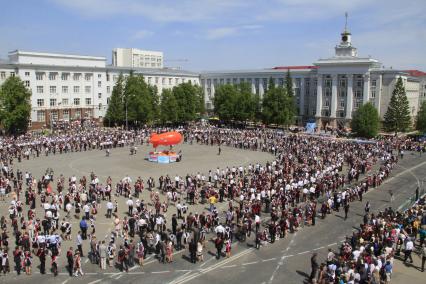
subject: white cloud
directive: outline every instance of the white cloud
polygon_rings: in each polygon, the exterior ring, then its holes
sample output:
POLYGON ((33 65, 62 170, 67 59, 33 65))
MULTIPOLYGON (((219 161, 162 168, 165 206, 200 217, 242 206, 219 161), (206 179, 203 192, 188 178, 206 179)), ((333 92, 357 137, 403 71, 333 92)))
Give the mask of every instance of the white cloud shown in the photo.
POLYGON ((155 33, 154 32, 146 30, 140 30, 136 32, 135 32, 132 37, 132 39, 137 40, 146 38, 151 36, 155 33))
POLYGON ((57 0, 50 0, 51 2, 69 9, 71 9, 86 17, 105 17, 117 15, 129 15, 140 16, 158 22, 188 22, 210 20, 224 15, 228 13, 235 12, 237 7, 243 7, 249 5, 243 0, 182 0, 176 1, 172 0, 168 1, 148 0, 57 0))
POLYGON ((214 40, 223 38, 231 36, 242 35, 262 29, 264 27, 261 25, 243 25, 239 26, 223 27, 208 29, 206 33, 205 38, 209 40, 214 40))

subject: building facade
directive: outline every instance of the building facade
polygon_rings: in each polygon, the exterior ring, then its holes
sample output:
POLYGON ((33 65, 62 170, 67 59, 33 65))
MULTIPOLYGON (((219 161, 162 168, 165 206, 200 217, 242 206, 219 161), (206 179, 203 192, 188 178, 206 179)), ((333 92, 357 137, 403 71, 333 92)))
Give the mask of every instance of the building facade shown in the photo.
POLYGON ((242 82, 250 83, 252 91, 262 97, 267 89, 270 78, 278 86, 283 86, 286 74, 289 70, 292 79, 298 114, 297 122, 302 125, 307 121, 316 120, 318 126, 344 127, 348 125, 354 112, 364 103, 370 102, 377 108, 382 120, 387 109, 393 89, 399 76, 403 80, 410 106, 411 115, 414 117, 424 96, 426 74, 415 70, 407 71, 402 70, 384 69, 380 62, 371 58, 358 56, 357 49, 352 45, 351 34, 346 28, 341 35, 340 43, 335 47, 335 53, 332 57, 318 60, 311 66, 291 66, 257 70, 217 71, 203 72, 200 76, 200 81, 205 93, 206 109, 212 109, 215 90, 221 84, 238 84, 242 82))
POLYGON ((50 125, 51 121, 69 121, 85 119, 93 119, 102 120, 105 115, 113 88, 120 74, 127 76, 131 73, 143 75, 148 84, 156 86, 159 94, 165 89, 169 89, 182 83, 189 82, 199 86, 199 74, 187 71, 162 68, 134 68, 110 66, 106 66, 106 58, 100 57, 17 51, 9 52, 9 61, 0 63, 0 85, 10 76, 19 76, 32 93, 31 100, 32 109, 31 114, 31 120, 32 128, 41 128, 50 125))
POLYGON ((112 52, 112 66, 123 67, 146 68, 163 68, 164 61, 163 58, 163 52, 157 51, 153 51, 143 50, 132 48, 115 48, 112 52))
POLYGON ((370 102, 377 108, 382 119, 387 109, 395 84, 400 76, 403 80, 410 106, 411 115, 415 117, 422 102, 426 100, 426 73, 416 70, 401 70, 385 69, 379 61, 368 57, 359 57, 356 49, 352 44, 351 34, 346 28, 341 35, 340 42, 335 48, 335 53, 332 57, 318 60, 310 66, 296 66, 276 67, 267 69, 214 71, 198 73, 182 70, 163 68, 162 53, 156 53, 145 57, 144 51, 133 49, 113 49, 113 65, 106 65, 106 57, 101 57, 18 51, 9 52, 9 61, 0 62, 0 85, 10 76, 19 76, 31 91, 31 120, 33 128, 44 127, 57 120, 68 121, 89 118, 103 120, 113 88, 120 74, 127 76, 131 73, 143 75, 148 84, 156 86, 159 94, 166 88, 171 88, 185 82, 190 82, 203 88, 206 109, 212 111, 216 88, 224 84, 238 84, 244 82, 250 84, 252 92, 262 97, 267 90, 270 79, 277 86, 284 86, 286 73, 290 72, 292 79, 298 113, 297 123, 303 126, 305 122, 315 120, 320 127, 330 126, 335 127, 348 126, 354 112, 364 103, 370 102))

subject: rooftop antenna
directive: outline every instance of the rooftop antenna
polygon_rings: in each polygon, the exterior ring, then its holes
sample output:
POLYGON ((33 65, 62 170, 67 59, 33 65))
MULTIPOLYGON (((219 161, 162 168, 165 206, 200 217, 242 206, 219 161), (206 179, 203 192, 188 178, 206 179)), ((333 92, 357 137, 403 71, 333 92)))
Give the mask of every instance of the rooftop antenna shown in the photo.
POLYGON ((347 26, 348 16, 348 12, 345 12, 345 27, 344 31, 347 32, 347 26))

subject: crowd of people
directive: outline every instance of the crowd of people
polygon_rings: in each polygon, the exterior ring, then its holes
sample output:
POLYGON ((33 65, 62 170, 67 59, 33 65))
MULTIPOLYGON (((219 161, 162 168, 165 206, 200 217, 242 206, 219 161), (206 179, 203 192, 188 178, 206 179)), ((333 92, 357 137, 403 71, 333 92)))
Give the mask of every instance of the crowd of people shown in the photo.
POLYGON ((405 263, 413 264, 412 253, 417 252, 421 259, 421 265, 418 269, 424 272, 426 259, 426 245, 425 241, 426 233, 426 209, 425 196, 417 201, 414 206, 404 212, 399 212, 394 210, 390 207, 376 214, 372 213, 366 213, 363 222, 357 230, 342 243, 338 251, 329 250, 325 260, 319 265, 316 252, 311 259, 311 264, 312 268, 310 278, 315 283, 349 283, 353 284, 358 283, 362 284, 365 283, 378 284, 391 282, 395 259, 399 258, 405 263))
MULTIPOLYGON (((184 143, 219 147, 224 146, 271 153, 274 159, 266 164, 232 165, 223 169, 215 168, 206 173, 189 173, 183 176, 137 177, 126 176, 115 181, 110 177, 102 181, 94 171, 85 176, 78 177, 69 173, 54 173, 52 168, 37 180, 29 171, 21 171, 19 167, 22 160, 44 156, 139 145, 148 142, 150 133, 165 130, 148 128, 136 131, 126 131, 118 129, 98 129, 69 131, 58 135, 42 136, 28 134, 17 138, 4 138, 0 140, 1 173, 0 178, 0 199, 8 203, 8 216, 1 216, 0 257, 1 261, 0 272, 9 273, 12 259, 18 274, 23 270, 28 274, 32 273, 33 258, 39 258, 41 274, 45 273, 46 261, 50 258, 53 275, 57 275, 60 256, 65 254, 70 275, 83 275, 81 258, 87 255, 92 263, 99 265, 101 270, 114 266, 124 272, 136 263, 142 266, 148 254, 155 254, 160 262, 167 263, 173 262, 173 251, 187 248, 190 262, 203 261, 203 253, 211 239, 218 259, 224 255, 229 258, 235 240, 243 242, 252 239, 256 248, 267 242, 272 243, 305 225, 315 225, 317 214, 324 218, 333 211, 344 209, 347 216, 350 202, 362 199, 363 194, 373 187, 379 186, 388 176, 405 151, 425 152, 425 145, 406 139, 394 137, 365 143, 327 138, 290 134, 270 129, 240 130, 211 127, 188 127, 178 129, 184 134, 184 143), (97 238, 97 221, 101 213, 112 221, 113 229, 106 238, 97 238), (209 209, 199 213, 193 210, 197 204, 207 204, 209 209), (119 210, 119 200, 125 200, 126 214, 119 210), (83 249, 87 239, 90 245, 88 252, 83 249), (73 220, 78 220, 78 228, 73 228, 73 220), (68 247, 64 254, 62 248, 65 243, 68 247)), ((370 223, 378 218, 372 215, 367 218, 366 225, 370 223)))

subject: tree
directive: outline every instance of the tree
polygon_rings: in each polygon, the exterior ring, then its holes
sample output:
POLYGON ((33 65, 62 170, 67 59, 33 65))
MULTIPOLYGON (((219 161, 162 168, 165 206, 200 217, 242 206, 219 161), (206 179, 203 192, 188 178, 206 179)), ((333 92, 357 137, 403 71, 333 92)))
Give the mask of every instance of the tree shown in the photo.
POLYGON ((177 102, 177 113, 179 122, 186 122, 194 120, 200 115, 204 112, 204 102, 203 93, 201 87, 194 85, 193 86, 190 82, 186 82, 174 87, 172 91, 175 98, 177 102))
POLYGON ((359 137, 372 138, 377 136, 379 130, 380 120, 378 112, 374 105, 372 103, 368 102, 357 109, 353 116, 351 123, 352 131, 356 133, 359 137))
POLYGON ((141 75, 136 75, 131 74, 127 79, 123 94, 125 109, 127 103, 128 120, 131 125, 142 124, 150 124, 156 121, 158 117, 158 99, 157 90, 155 87, 149 86, 141 75))
POLYGON ((178 112, 177 114, 178 105, 176 99, 173 94, 173 92, 169 89, 164 89, 162 92, 160 106, 160 119, 162 123, 177 123, 178 121, 178 112))
POLYGON ((31 95, 31 91, 27 89, 19 77, 9 77, 2 85, 0 89, 0 120, 2 125, 8 134, 18 135, 17 134, 25 133, 28 127, 30 117, 31 107, 30 101, 31 95))
POLYGON ((107 126, 114 125, 122 125, 125 120, 125 112, 123 98, 123 94, 124 90, 123 87, 124 83, 124 79, 121 73, 116 83, 113 88, 112 94, 110 98, 104 122, 107 126))
POLYGON ((236 113, 234 113, 238 95, 238 91, 235 86, 228 84, 218 86, 215 92, 214 101, 213 99, 214 107, 214 112, 218 115, 220 119, 226 122, 229 122, 234 119, 236 113))
POLYGON ((387 131, 404 132, 410 127, 411 123, 411 119, 410 115, 409 104, 403 84, 402 78, 399 77, 392 93, 391 99, 389 104, 388 109, 384 117, 384 126, 387 131))
POLYGON ((271 78, 270 80, 268 89, 265 94, 263 98, 262 105, 262 114, 264 123, 269 124, 288 125, 292 123, 294 119, 295 112, 294 101, 291 79, 288 73, 288 77, 286 80, 286 85, 284 88, 281 86, 276 87, 271 78), (287 92, 287 83, 291 87, 290 96, 287 92))
POLYGON ((419 131, 423 133, 426 133, 426 101, 425 101, 422 103, 417 115, 416 128, 419 131))
POLYGON ((286 74, 285 83, 285 87, 287 95, 288 96, 290 97, 294 97, 294 93, 292 80, 291 78, 289 69, 288 69, 286 74))
POLYGON ((256 106, 255 103, 255 98, 251 91, 251 86, 247 83, 241 83, 236 87, 237 91, 236 99, 232 100, 234 104, 233 118, 234 120, 244 122, 248 120, 253 120, 255 117, 256 106))

